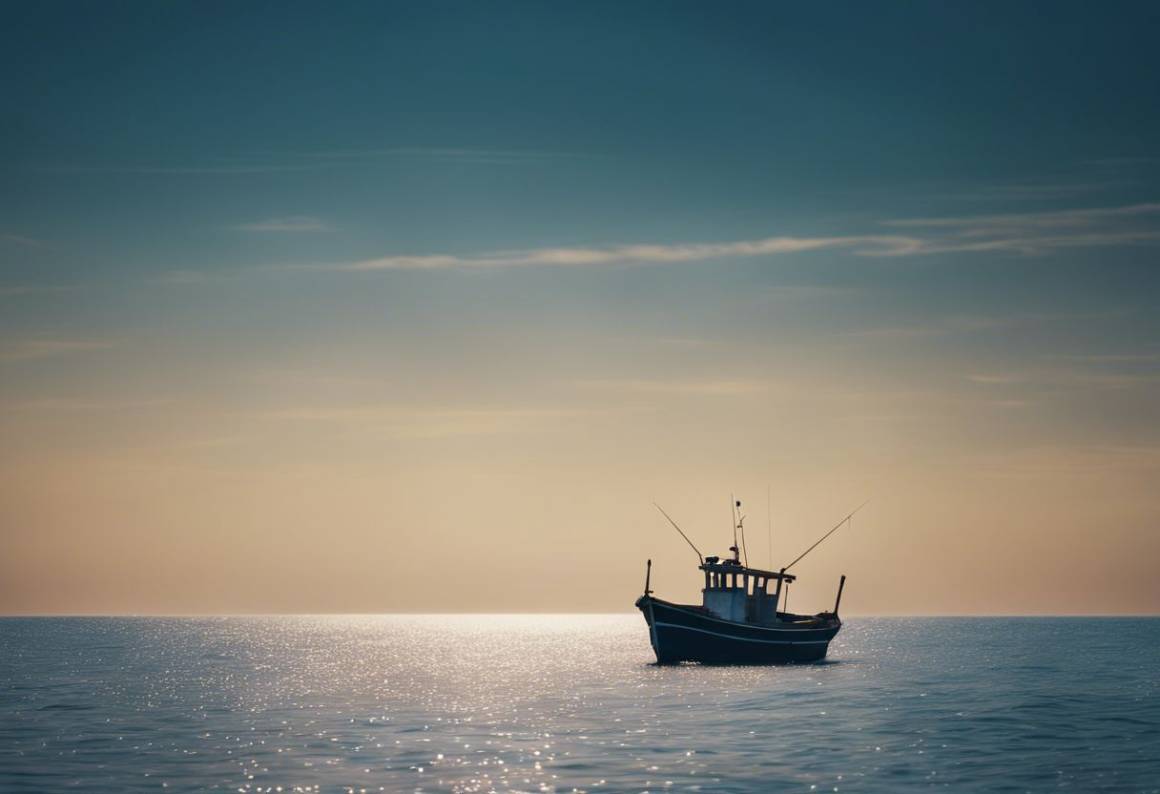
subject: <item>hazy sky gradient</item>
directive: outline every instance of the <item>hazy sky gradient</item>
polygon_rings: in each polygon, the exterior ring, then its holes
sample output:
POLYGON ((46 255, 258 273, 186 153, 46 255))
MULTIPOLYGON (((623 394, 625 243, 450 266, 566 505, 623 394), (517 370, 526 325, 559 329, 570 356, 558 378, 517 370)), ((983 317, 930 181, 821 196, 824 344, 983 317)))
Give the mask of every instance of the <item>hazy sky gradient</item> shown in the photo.
POLYGON ((697 597, 693 555, 650 505, 657 499, 709 554, 729 545, 729 493, 746 501, 751 562, 769 563, 765 499, 772 488, 774 565, 786 563, 859 502, 873 499, 856 521, 799 565, 790 606, 813 611, 829 605, 840 572, 851 576, 844 603, 851 613, 1160 612, 1160 90, 1159 13, 1153 4, 678 4, 197 4, 8 3, 0 33, 0 501, 0 612, 614 611, 632 608, 650 555, 661 597, 697 597))

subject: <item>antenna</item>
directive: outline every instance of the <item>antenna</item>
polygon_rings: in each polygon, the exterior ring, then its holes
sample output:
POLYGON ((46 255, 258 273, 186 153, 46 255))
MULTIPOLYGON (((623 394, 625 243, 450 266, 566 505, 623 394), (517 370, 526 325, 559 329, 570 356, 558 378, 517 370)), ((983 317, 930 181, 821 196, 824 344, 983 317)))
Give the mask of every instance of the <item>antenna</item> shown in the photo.
POLYGON ((768 566, 771 570, 773 566, 772 559, 772 530, 771 501, 770 494, 771 490, 769 485, 767 485, 767 538, 768 566))
POLYGON ((741 512, 741 502, 736 500, 737 516, 737 528, 740 532, 742 551, 744 555, 744 564, 748 568, 747 551, 743 522, 745 517, 741 512))
POLYGON ((732 493, 730 497, 731 507, 731 513, 733 528, 733 544, 730 549, 734 555, 734 561, 739 561, 739 547, 737 531, 737 509, 740 505, 740 502, 735 500, 732 493))
POLYGON ((701 564, 704 564, 704 558, 697 548, 671 517, 655 502, 653 502, 654 505, 676 530, 694 551, 696 553, 701 564))
POLYGON ((801 560, 826 539, 841 527, 852 519, 852 517, 866 505, 870 500, 866 500, 857 508, 839 522, 792 562, 783 569, 787 570, 801 560))

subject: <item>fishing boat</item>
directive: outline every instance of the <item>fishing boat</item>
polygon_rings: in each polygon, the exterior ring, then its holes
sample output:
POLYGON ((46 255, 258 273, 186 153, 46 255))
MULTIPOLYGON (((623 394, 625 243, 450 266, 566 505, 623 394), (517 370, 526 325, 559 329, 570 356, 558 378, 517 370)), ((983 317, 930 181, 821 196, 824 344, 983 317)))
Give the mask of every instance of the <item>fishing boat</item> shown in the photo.
POLYGON ((740 557, 744 544, 744 518, 739 500, 734 503, 734 541, 729 558, 704 557, 680 527, 659 505, 655 505, 698 555, 698 568, 704 575, 701 605, 678 604, 654 597, 650 588, 652 560, 647 562, 644 594, 635 602, 648 624, 651 644, 659 664, 694 662, 710 664, 764 664, 819 661, 825 657, 830 643, 842 626, 838 613, 846 577, 841 576, 833 610, 812 615, 793 614, 786 610, 789 586, 797 577, 786 572, 852 518, 856 509, 790 564, 776 571, 751 567, 740 557))

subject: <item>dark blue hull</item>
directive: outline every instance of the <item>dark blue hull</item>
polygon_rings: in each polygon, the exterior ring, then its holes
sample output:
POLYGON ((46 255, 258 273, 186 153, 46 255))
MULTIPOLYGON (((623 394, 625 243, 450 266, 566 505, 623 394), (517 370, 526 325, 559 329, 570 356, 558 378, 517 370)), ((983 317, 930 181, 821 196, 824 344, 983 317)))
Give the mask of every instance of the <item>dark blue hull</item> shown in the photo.
POLYGON ((728 621, 712 616, 699 608, 673 604, 648 596, 643 596, 635 603, 643 613, 650 630, 650 639, 659 664, 667 664, 688 661, 715 664, 766 664, 816 661, 825 657, 829 643, 841 627, 841 621, 834 615, 821 616, 796 628, 786 624, 770 627, 728 621))

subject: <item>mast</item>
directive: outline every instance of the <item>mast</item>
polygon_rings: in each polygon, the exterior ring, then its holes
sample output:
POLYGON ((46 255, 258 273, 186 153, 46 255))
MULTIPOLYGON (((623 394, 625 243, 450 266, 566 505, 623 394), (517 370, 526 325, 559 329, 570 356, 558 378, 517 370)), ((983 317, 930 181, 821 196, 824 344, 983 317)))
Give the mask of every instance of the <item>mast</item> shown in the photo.
POLYGON ((737 529, 738 531, 737 510, 740 506, 740 501, 736 501, 731 493, 730 502, 731 500, 731 512, 733 528, 733 545, 729 548, 733 553, 733 558, 735 563, 740 563, 740 554, 737 529))
POLYGON ((772 527, 771 504, 771 488, 767 484, 767 536, 768 568, 773 568, 772 551, 772 527))
POLYGON ((747 547, 743 523, 745 516, 741 512, 741 502, 736 500, 737 514, 737 529, 740 533, 741 543, 741 547, 745 566, 748 567, 747 547))

